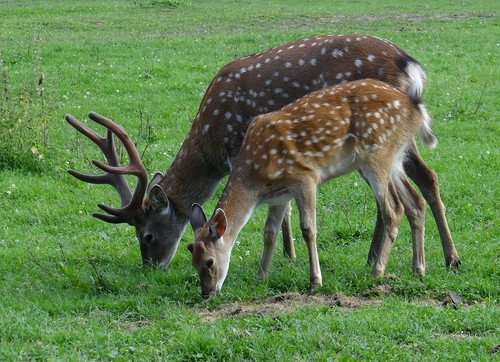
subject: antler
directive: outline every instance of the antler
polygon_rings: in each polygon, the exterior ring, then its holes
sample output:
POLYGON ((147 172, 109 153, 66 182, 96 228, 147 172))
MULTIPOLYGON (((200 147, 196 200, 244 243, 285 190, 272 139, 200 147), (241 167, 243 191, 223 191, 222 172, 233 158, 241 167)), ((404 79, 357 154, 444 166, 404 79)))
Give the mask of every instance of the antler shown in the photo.
POLYGON ((102 137, 90 128, 79 121, 71 115, 65 115, 65 120, 76 129, 95 143, 102 151, 108 163, 108 164, 95 160, 91 161, 94 165, 106 173, 102 175, 86 175, 74 170, 68 170, 69 174, 82 181, 95 184, 108 184, 114 187, 120 196, 121 202, 121 208, 115 208, 102 204, 98 204, 99 208, 108 213, 108 215, 93 212, 93 216, 109 223, 127 223, 132 224, 133 217, 139 213, 142 208, 143 200, 147 185, 147 174, 140 157, 135 146, 123 128, 110 119, 91 111, 87 116, 107 129, 107 133, 106 137, 102 137), (129 156, 129 164, 126 166, 120 166, 113 140, 113 133, 122 142, 129 156), (124 177, 125 174, 134 175, 139 179, 133 195, 124 177))

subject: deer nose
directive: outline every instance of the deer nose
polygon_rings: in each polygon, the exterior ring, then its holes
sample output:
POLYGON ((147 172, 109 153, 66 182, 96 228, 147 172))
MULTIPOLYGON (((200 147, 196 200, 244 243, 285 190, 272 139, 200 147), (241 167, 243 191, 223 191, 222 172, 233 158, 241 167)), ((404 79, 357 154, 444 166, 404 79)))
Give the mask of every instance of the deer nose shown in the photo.
POLYGON ((150 245, 152 243, 153 239, 153 234, 149 233, 146 233, 145 235, 144 233, 143 240, 146 245, 150 245))
POLYGON ((154 265, 153 260, 150 258, 146 259, 143 259, 143 266, 145 267, 149 267, 154 265))
POLYGON ((145 233, 142 237, 142 244, 146 246, 148 246, 152 244, 154 240, 153 234, 149 233, 145 233))

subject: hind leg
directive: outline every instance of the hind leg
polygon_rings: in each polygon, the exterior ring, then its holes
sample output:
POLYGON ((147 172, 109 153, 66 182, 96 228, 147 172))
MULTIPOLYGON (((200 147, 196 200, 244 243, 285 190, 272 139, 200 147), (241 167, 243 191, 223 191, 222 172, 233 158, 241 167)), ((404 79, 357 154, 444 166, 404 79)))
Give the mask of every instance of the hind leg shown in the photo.
POLYGON ((404 173, 401 173, 392 178, 396 187, 399 198, 403 205, 405 214, 409 222, 412 234, 413 260, 413 272, 420 275, 425 275, 425 260, 424 241, 425 219, 425 202, 418 194, 409 182, 404 173))
MULTIPOLYGON (((379 249, 382 241, 383 233, 383 227, 381 214, 380 207, 378 202, 376 202, 377 209, 376 222, 371 244, 368 255, 367 262, 368 265, 372 265, 376 258, 377 252, 379 249)), ((358 170, 358 172, 365 182, 370 186, 368 179, 364 176, 361 170, 358 170)))
POLYGON ((378 250, 372 269, 372 277, 376 278, 383 277, 391 250, 394 242, 397 237, 399 225, 403 214, 403 206, 397 194, 397 192, 392 182, 389 182, 389 184, 385 191, 383 189, 380 196, 380 207, 383 226, 383 234, 382 241, 378 250))
POLYGON ((406 173, 415 183, 420 190, 423 196, 431 209, 438 228, 444 253, 446 266, 449 268, 458 268, 460 264, 460 260, 451 235, 446 217, 443 203, 440 197, 439 188, 439 184, 437 176, 434 171, 429 168, 419 154, 414 140, 409 148, 409 151, 403 165, 406 173))
POLYGON ((391 178, 393 169, 397 170, 390 155, 382 154, 366 161, 360 168, 361 173, 370 186, 379 206, 381 222, 380 228, 382 234, 379 245, 373 245, 373 253, 374 257, 372 269, 372 277, 376 278, 383 277, 386 267, 392 246, 397 236, 399 226, 403 212, 403 206, 400 200, 395 186, 391 178))

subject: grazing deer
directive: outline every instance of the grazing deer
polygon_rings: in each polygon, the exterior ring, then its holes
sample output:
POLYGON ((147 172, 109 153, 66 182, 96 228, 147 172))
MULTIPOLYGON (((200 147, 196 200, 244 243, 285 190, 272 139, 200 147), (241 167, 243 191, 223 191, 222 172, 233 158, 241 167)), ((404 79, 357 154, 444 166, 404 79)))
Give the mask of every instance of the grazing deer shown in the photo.
POLYGON ((196 242, 187 245, 192 255, 192 264, 199 273, 203 297, 208 297, 211 293, 220 291, 227 275, 231 252, 240 231, 260 204, 269 204, 269 210, 264 233, 273 236, 266 239, 258 276, 266 277, 270 268, 272 253, 278 230, 289 202, 293 197, 299 210, 301 231, 309 252, 310 274, 310 289, 323 285, 316 247, 316 188, 330 179, 358 170, 368 182, 379 205, 382 222, 382 239, 372 271, 373 278, 383 276, 391 247, 397 235, 403 209, 398 193, 406 176, 403 170, 403 161, 417 132, 425 146, 432 148, 437 142, 431 130, 430 118, 420 98, 412 98, 383 82, 368 79, 351 82, 316 91, 274 112, 257 116, 249 126, 226 186, 220 198, 215 212, 208 222, 200 206, 194 203, 190 221, 195 233, 196 242))
MULTIPOLYGON (((192 126, 170 168, 164 176, 157 173, 147 187, 147 174, 135 148, 124 130, 112 121, 95 113, 90 113, 89 118, 108 128, 108 136, 103 138, 68 114, 65 120, 96 143, 105 154, 109 167, 101 163, 95 163, 107 173, 101 176, 88 176, 69 169, 70 174, 85 182, 111 184, 117 191, 121 200, 121 208, 98 205, 110 215, 94 214, 97 218, 112 223, 127 223, 135 227, 144 264, 155 263, 167 267, 175 253, 189 217, 192 203, 203 204, 213 195, 220 180, 229 173, 239 150, 248 126, 254 116, 276 110, 312 91, 335 84, 365 78, 380 79, 411 95, 421 96, 425 75, 418 62, 401 49, 388 41, 373 36, 353 34, 352 35, 320 36, 302 39, 233 61, 222 68, 211 82, 203 98, 192 126), (115 133, 128 151, 132 163, 126 167, 120 167, 114 150, 111 133, 115 133), (134 174, 139 180, 133 195, 122 174, 134 174)), ((441 237, 447 266, 458 266, 460 261, 451 237, 439 193, 437 177, 421 158, 416 147, 412 144, 404 166, 407 173, 420 189, 433 211, 441 237)), ((420 200, 419 207, 408 208, 414 210, 408 217, 414 234, 423 236, 424 205, 420 200)), ((369 263, 375 259, 381 238, 381 217, 379 212, 374 236, 369 254, 369 263)), ((288 223, 284 222, 284 243, 286 252, 293 258, 295 254, 288 223)), ((423 253, 414 256, 414 270, 420 274, 425 270, 423 253)), ((415 190, 407 183, 404 193, 416 194, 415 190)))

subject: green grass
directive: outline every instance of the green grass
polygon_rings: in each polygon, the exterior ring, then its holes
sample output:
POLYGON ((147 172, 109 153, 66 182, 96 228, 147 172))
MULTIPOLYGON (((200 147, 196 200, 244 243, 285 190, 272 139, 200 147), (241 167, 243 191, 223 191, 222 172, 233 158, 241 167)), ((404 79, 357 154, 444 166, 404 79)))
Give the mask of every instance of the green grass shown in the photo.
MULTIPOLYGON (((0 5, 0 229, 0 360, 121 360, 423 360, 498 360, 494 348, 500 344, 500 301, 499 160, 499 5, 494 1, 471 2, 435 1, 359 1, 269 2, 124 0, 110 1, 0 1, 0 5), (365 264, 376 210, 369 189, 353 174, 321 187, 318 202, 318 241, 324 284, 320 291, 323 295, 345 295, 361 301, 360 307, 350 308, 326 305, 299 305, 292 311, 230 314, 209 322, 202 317, 207 311, 223 311, 227 303, 257 304, 269 297, 289 292, 305 292, 308 285, 307 251, 294 222, 298 260, 292 263, 284 258, 277 246, 269 280, 260 283, 253 278, 260 258, 265 210, 260 208, 241 234, 222 295, 206 303, 201 300, 196 271, 190 266, 190 255, 184 245, 194 237, 188 228, 169 270, 143 269, 133 227, 108 225, 91 217, 99 202, 118 202, 110 188, 84 184, 67 175, 66 169, 93 170, 88 160, 101 157, 93 145, 81 137, 62 119, 67 112, 82 120, 91 109, 119 121, 137 142, 149 172, 165 171, 173 159, 195 115, 204 92, 217 70, 233 59, 309 35, 360 32, 386 37, 406 50, 423 64, 429 77, 424 97, 432 114, 439 144, 436 150, 423 152, 424 158, 438 174, 452 232, 462 263, 460 273, 446 271, 437 231, 429 210, 426 225, 427 276, 419 278, 411 273, 411 239, 406 221, 392 252, 387 271, 393 278, 373 281, 365 264), (444 305, 450 291, 464 299, 460 306, 444 305), (376 296, 370 291, 381 285, 390 287, 389 295, 376 296)), ((211 213, 215 199, 204 207, 211 213)))

